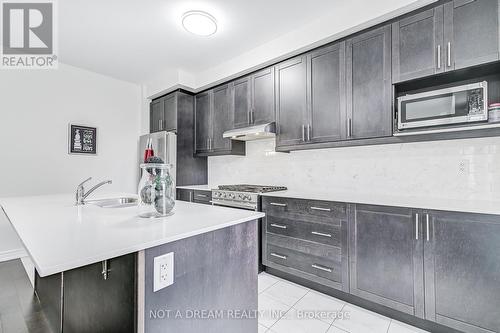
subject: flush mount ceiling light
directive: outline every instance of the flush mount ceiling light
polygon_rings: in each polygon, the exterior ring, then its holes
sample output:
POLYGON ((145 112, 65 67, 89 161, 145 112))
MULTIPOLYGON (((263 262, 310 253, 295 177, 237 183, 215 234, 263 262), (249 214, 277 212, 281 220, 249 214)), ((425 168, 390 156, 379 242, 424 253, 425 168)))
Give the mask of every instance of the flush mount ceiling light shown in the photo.
POLYGON ((215 18, 211 15, 205 12, 201 11, 189 11, 184 13, 182 17, 182 24, 185 30, 196 35, 201 36, 209 36, 214 34, 217 30, 217 22, 215 18))

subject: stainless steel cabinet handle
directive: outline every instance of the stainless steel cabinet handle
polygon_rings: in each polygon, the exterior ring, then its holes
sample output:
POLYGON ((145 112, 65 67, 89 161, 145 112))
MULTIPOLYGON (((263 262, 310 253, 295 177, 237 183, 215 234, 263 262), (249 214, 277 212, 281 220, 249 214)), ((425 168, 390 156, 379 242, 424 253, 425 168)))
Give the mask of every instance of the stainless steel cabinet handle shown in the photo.
POLYGON ((450 67, 451 67, 451 42, 448 42, 447 47, 447 66, 450 67))
POLYGON ((271 256, 276 257, 280 259, 287 260, 287 256, 281 255, 274 253, 270 253, 271 256))
POLYGON ((202 197, 207 198, 208 196, 209 195, 201 194, 196 194, 197 197, 202 197))
POLYGON ((302 126, 302 141, 305 142, 305 127, 307 126, 303 125, 302 126))
POLYGON ((333 236, 330 234, 322 233, 320 232, 312 231, 311 234, 330 238, 333 236))
POLYGON ((162 121, 160 118, 159 123, 159 128, 158 126, 159 130, 162 130, 162 121))
POLYGON ((308 124, 307 129, 307 141, 310 141, 311 139, 311 126, 312 125, 308 124))
POLYGON ((348 133, 347 135, 349 138, 352 137, 352 119, 350 118, 348 118, 348 129, 347 127, 348 133))
POLYGON ((108 264, 107 260, 103 260, 105 261, 102 261, 102 270, 101 274, 102 274, 104 280, 107 280, 108 276, 108 264))
POLYGON ((193 193, 191 190, 189 193, 189 202, 193 202, 193 193))
POLYGON ((313 264, 310 266, 316 269, 331 273, 333 270, 330 268, 315 264, 313 264))
POLYGON ((274 224, 269 224, 273 227, 274 227, 282 229, 287 229, 287 226, 285 225, 276 224, 272 223, 274 224))
POLYGON ((419 215, 417 212, 415 215, 415 226, 416 234, 415 239, 418 240, 419 238, 419 215))
POLYGON ((253 108, 251 112, 252 116, 252 124, 256 123, 255 122, 255 112, 253 108))
POLYGON ((430 239, 429 231, 429 228, 430 220, 428 212, 426 215, 426 239, 428 243, 430 239))
POLYGON ((309 208, 312 210, 322 211, 326 211, 330 212, 332 210, 329 208, 324 208, 312 206, 309 208))
POLYGON ((286 207, 287 205, 288 204, 279 203, 271 202, 270 205, 281 207, 286 207))
POLYGON ((437 68, 440 69, 441 67, 441 45, 438 45, 437 48, 437 68))

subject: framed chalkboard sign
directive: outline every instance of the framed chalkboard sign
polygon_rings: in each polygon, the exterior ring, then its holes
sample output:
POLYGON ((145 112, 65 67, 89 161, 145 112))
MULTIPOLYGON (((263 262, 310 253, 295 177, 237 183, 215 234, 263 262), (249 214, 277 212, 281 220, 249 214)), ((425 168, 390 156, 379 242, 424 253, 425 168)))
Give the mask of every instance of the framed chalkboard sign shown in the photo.
POLYGON ((69 124, 69 154, 82 154, 97 155, 97 128, 93 127, 84 126, 69 124))

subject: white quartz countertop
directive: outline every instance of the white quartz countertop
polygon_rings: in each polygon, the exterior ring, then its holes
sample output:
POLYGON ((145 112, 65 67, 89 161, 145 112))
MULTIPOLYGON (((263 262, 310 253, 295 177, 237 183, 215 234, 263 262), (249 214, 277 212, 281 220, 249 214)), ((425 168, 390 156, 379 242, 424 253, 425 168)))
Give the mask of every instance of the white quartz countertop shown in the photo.
POLYGON ((298 191, 289 190, 285 191, 273 192, 262 194, 264 196, 317 200, 332 201, 352 203, 391 206, 421 209, 452 211, 500 215, 500 200, 485 200, 469 199, 443 198, 415 196, 407 196, 357 192, 354 193, 310 191, 298 191))
POLYGON ((186 186, 178 186, 175 188, 179 189, 183 189, 198 190, 211 191, 212 189, 217 188, 217 186, 205 185, 188 185, 186 186))
MULTIPOLYGON (((74 205, 74 194, 63 195, 0 198, 0 204, 32 259, 40 275, 45 276, 160 245, 260 218, 265 214, 252 211, 177 201, 173 215, 157 219, 142 219, 137 216, 137 207, 117 208, 103 208, 90 204, 78 207, 74 205)), ((95 196, 91 199, 121 197, 134 195, 120 193, 95 196)))

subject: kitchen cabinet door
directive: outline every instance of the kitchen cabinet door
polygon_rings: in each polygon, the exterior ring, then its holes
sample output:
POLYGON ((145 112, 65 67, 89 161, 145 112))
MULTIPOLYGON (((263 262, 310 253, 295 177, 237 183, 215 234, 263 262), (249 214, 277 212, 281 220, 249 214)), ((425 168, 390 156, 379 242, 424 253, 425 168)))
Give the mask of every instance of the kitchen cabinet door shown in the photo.
POLYGON ((128 255, 108 260, 108 277, 104 280, 103 271, 103 266, 101 262, 64 272, 63 311, 62 332, 81 332, 110 333, 115 332, 123 333, 127 332, 134 333, 136 326, 135 287, 136 265, 135 254, 128 255))
POLYGON ((498 0, 456 0, 444 4, 444 17, 445 21, 444 28, 445 33, 446 59, 445 65, 447 70, 459 69, 485 63, 499 60, 499 5, 498 0))
POLYGON ((191 202, 193 201, 193 190, 187 189, 178 189, 180 188, 176 189, 176 200, 191 202))
POLYGON ((152 133, 157 132, 163 130, 164 114, 164 102, 163 97, 159 99, 155 100, 150 103, 150 132, 152 133))
POLYGON ((423 266, 423 249, 421 221, 421 214, 406 208, 364 205, 355 205, 351 218, 349 229, 350 241, 350 292, 355 295, 388 307, 422 318, 424 313, 423 266))
POLYGON ((209 141, 211 137, 212 132, 211 123, 212 116, 211 115, 211 99, 212 97, 210 92, 205 92, 196 95, 195 98, 195 148, 196 152, 201 152, 209 150, 209 141))
POLYGON ((252 124, 262 124, 275 121, 275 73, 274 67, 269 67, 252 75, 252 113, 251 120, 252 124))
POLYGON ((445 68, 444 59, 445 51, 443 43, 443 6, 438 6, 403 19, 392 24, 392 77, 394 83, 423 77, 443 72, 445 68))
POLYGON ((391 31, 390 26, 384 26, 355 37, 347 41, 346 61, 347 65, 346 73, 347 77, 347 135, 349 139, 374 138, 392 135, 392 109, 391 58, 391 31))
POLYGON ((239 128, 248 126, 250 122, 249 115, 250 110, 251 106, 251 81, 250 77, 245 77, 245 78, 237 80, 233 82, 233 97, 234 119, 234 124, 233 128, 239 128))
MULTIPOLYGON (((426 319, 445 325, 464 332, 482 333, 500 332, 500 318, 498 311, 500 304, 500 217, 492 215, 435 211, 430 211, 429 216, 429 225, 425 233, 429 235, 428 242, 426 237, 424 251, 425 293, 425 307, 426 319)), ((428 218, 426 214, 424 221, 428 218)))
POLYGON ((346 136, 345 131, 346 116, 345 101, 345 42, 341 42, 315 51, 308 55, 309 77, 310 109, 310 117, 307 130, 308 136, 308 141, 315 142, 328 142, 340 140, 346 136))
POLYGON ((277 65, 277 78, 276 82, 277 98, 277 146, 297 145, 305 142, 307 102, 307 95, 306 56, 301 56, 277 65))
POLYGON ((163 130, 168 131, 177 131, 177 93, 172 94, 168 95, 163 98, 164 102, 163 130))
POLYGON ((231 92, 229 84, 227 84, 213 89, 213 108, 212 113, 213 117, 212 122, 213 130, 213 134, 210 147, 210 150, 231 150, 231 138, 223 138, 223 133, 228 130, 232 129, 233 123, 233 117, 231 105, 231 92))

